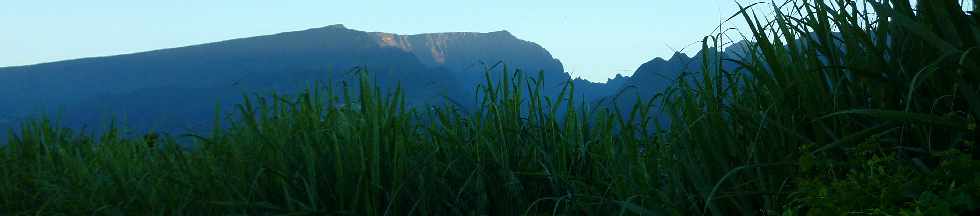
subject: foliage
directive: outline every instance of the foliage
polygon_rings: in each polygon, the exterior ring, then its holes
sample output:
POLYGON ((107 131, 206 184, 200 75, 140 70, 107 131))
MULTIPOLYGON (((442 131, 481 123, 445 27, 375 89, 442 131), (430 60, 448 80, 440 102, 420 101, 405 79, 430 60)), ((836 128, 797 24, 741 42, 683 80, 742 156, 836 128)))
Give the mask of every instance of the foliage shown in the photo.
MULTIPOLYGON (((182 150, 173 137, 150 135, 140 138, 123 138, 118 128, 98 137, 76 134, 56 127, 49 120, 27 123, 0 152, 0 186, 0 208, 9 213, 76 214, 135 214, 150 212, 167 215, 211 213, 230 214, 487 214, 564 213, 601 214, 611 211, 654 211, 637 207, 656 205, 658 189, 655 159, 640 150, 654 139, 644 132, 647 124, 634 124, 606 112, 594 112, 568 98, 573 92, 573 85, 554 101, 541 96, 540 80, 505 74, 500 84, 488 82, 483 89, 483 109, 468 115, 449 107, 435 107, 429 111, 408 109, 399 90, 384 96, 364 75, 353 96, 345 86, 343 93, 321 92, 317 86, 297 96, 246 97, 245 103, 237 107, 241 117, 225 128, 220 125, 208 136, 189 135, 195 138, 195 150, 182 150)), ((644 111, 634 118, 646 118, 644 111)))
MULTIPOLYGON (((883 214, 950 214, 977 211, 977 161, 978 157, 976 124, 980 108, 978 93, 977 43, 980 39, 977 16, 966 12, 957 1, 920 1, 915 10, 907 1, 813 1, 803 0, 771 5, 771 17, 761 18, 750 9, 766 6, 762 4, 746 6, 732 18, 745 19, 754 44, 744 58, 729 58, 720 54, 706 55, 703 71, 696 79, 681 82, 668 100, 671 118, 675 122, 667 135, 669 150, 677 159, 665 173, 674 180, 666 188, 671 197, 687 197, 688 212, 720 215, 736 212, 742 214, 802 214, 825 215, 860 213, 883 214), (735 71, 716 66, 729 61, 742 66, 735 71)), ((719 46, 723 34, 705 38, 704 48, 719 46)))
POLYGON ((751 11, 767 4, 748 5, 732 17, 746 20, 752 43, 742 59, 710 51, 723 45, 721 34, 704 38, 701 71, 685 77, 664 94, 629 107, 596 108, 573 97, 575 86, 568 84, 557 98, 543 97, 541 79, 503 69, 502 78, 490 78, 480 89, 481 106, 474 113, 443 106, 422 109, 406 107, 402 91, 383 92, 368 81, 367 74, 353 87, 334 88, 314 86, 300 95, 249 97, 235 111, 240 114, 206 135, 191 135, 193 149, 183 149, 176 137, 152 134, 141 137, 125 137, 119 128, 98 135, 76 133, 48 120, 26 122, 0 149, 0 212, 11 214, 311 214, 396 215, 431 214, 473 215, 566 214, 574 215, 651 214, 835 215, 844 214, 915 215, 976 214, 980 208, 980 150, 976 147, 980 109, 977 43, 980 39, 977 16, 954 0, 922 1, 915 8, 905 0, 827 1, 793 0, 771 5, 771 17, 761 18, 751 11), (654 117, 669 118, 670 125, 659 125, 654 117), (729 62, 740 66, 735 70, 721 66, 729 62))

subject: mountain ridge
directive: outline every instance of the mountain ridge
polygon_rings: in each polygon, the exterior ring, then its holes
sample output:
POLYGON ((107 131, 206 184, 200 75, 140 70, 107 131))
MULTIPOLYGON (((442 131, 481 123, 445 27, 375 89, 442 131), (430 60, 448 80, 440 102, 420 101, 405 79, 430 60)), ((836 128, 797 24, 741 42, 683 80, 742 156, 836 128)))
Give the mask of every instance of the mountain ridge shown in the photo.
MULTIPOLYGON (((56 114, 69 124, 78 127, 95 124, 118 114, 121 118, 159 120, 148 113, 170 116, 166 106, 190 107, 183 111, 199 109, 193 116, 213 115, 215 102, 226 108, 241 101, 241 93, 296 92, 314 82, 334 83, 337 87, 342 82, 355 83, 356 76, 347 72, 353 67, 366 67, 381 87, 387 90, 399 85, 405 90, 409 104, 445 104, 444 98, 475 105, 476 101, 471 92, 482 81, 483 73, 480 63, 491 65, 499 61, 505 62, 513 68, 539 68, 548 72, 549 79, 557 81, 566 76, 559 61, 540 45, 517 38, 506 31, 483 33, 470 32, 403 35, 353 30, 341 25, 330 25, 324 27, 218 41, 200 44, 108 56, 91 57, 0 68, 0 96, 0 111, 7 128, 27 118, 56 114), (379 39, 385 35, 402 38, 417 50, 405 50, 399 47, 387 46, 379 39), (423 62, 426 58, 435 59, 441 56, 441 62, 423 62), (425 52, 437 49, 438 53, 425 52)), ((135 128, 179 128, 183 125, 150 126, 144 124, 135 128)), ((213 118, 195 119, 184 120, 206 124, 213 118)))
POLYGON ((578 96, 587 101, 608 97, 621 91, 629 84, 648 86, 636 96, 646 97, 670 82, 644 82, 657 74, 669 76, 682 68, 680 60, 691 58, 677 53, 669 60, 657 58, 646 63, 629 76, 618 76, 601 84, 578 78, 572 79, 557 58, 539 44, 518 38, 506 30, 483 33, 471 32, 428 33, 407 35, 354 30, 338 24, 316 28, 133 53, 66 60, 31 65, 0 67, 0 95, 7 96, 0 99, 0 120, 9 124, 26 118, 61 112, 70 126, 83 127, 119 115, 145 121, 163 120, 153 114, 170 117, 168 126, 145 122, 127 122, 138 129, 162 128, 166 130, 185 127, 189 123, 208 126, 216 104, 226 108, 241 102, 241 94, 277 92, 289 94, 317 82, 338 85, 343 82, 356 84, 356 76, 348 72, 353 67, 367 67, 373 78, 382 89, 391 89, 398 85, 405 89, 407 102, 411 105, 452 103, 465 109, 479 102, 474 90, 485 81, 484 72, 489 72, 495 81, 501 77, 501 68, 484 71, 502 61, 510 69, 521 69, 536 78, 538 70, 545 74, 544 95, 555 96, 561 91, 562 83, 570 81, 576 85, 578 96), (186 120, 174 113, 186 114, 186 120), (181 108, 168 111, 167 106, 181 108))

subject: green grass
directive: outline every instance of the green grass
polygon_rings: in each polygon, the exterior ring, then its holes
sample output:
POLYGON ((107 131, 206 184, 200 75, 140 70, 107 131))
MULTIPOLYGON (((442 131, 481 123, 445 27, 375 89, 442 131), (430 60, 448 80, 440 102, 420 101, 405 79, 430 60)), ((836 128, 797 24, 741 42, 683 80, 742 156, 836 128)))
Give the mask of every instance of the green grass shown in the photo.
MULTIPOLYGON (((482 104, 475 112, 462 112, 449 107, 421 110, 406 107, 401 91, 384 92, 364 80, 337 93, 314 86, 307 92, 291 96, 248 97, 236 110, 243 117, 221 123, 207 136, 192 136, 194 150, 179 149, 176 137, 126 138, 116 129, 97 135, 78 134, 49 121, 25 122, 0 149, 0 214, 91 214, 128 215, 148 213, 162 215, 186 214, 519 215, 608 215, 612 214, 725 215, 839 215, 843 214, 920 215, 971 214, 980 210, 980 152, 976 146, 980 98, 977 86, 980 82, 978 17, 967 15, 956 1, 922 1, 916 9, 905 1, 795 1, 750 5, 732 17, 746 22, 754 53, 746 59, 725 59, 709 52, 702 60, 704 67, 652 101, 639 101, 628 114, 588 106, 574 95, 575 87, 568 84, 558 98, 543 97, 539 75, 534 79, 505 69, 500 83, 488 82, 480 88, 482 104), (672 124, 659 126, 653 118, 658 111, 666 113, 672 124), (731 61, 743 66, 734 72, 718 66, 731 61), (753 11, 763 11, 770 15, 758 16, 753 11)), ((705 38, 703 49, 722 46, 724 31, 705 38)))
MULTIPOLYGON (((362 78, 355 94, 311 91, 291 97, 248 98, 236 109, 243 117, 206 137, 195 136, 197 149, 189 151, 180 149, 172 138, 123 139, 113 130, 99 137, 79 136, 44 121, 28 123, 1 152, 0 208, 12 213, 72 214, 152 212, 162 214, 190 213, 241 214, 471 214, 580 213, 599 214, 652 204, 658 187, 653 158, 638 151, 641 146, 652 144, 643 129, 604 112, 581 112, 567 96, 545 101, 540 96, 540 83, 531 83, 519 73, 517 77, 504 77, 502 84, 486 83, 482 109, 468 116, 449 108, 422 111, 407 109, 399 91, 387 96, 362 78), (571 110, 560 115, 559 108, 571 110)), ((573 95, 570 85, 562 95, 573 95)))
MULTIPOLYGON (((709 56, 697 85, 680 84, 668 103, 675 124, 669 131, 666 151, 678 158, 665 172, 672 180, 666 188, 671 197, 687 197, 688 210, 697 213, 779 214, 796 212, 820 215, 861 214, 917 214, 936 215, 977 210, 980 184, 976 125, 980 107, 977 85, 980 72, 977 66, 980 55, 975 51, 980 37, 977 16, 967 16, 956 1, 921 1, 916 10, 906 1, 788 1, 784 3, 746 7, 732 18, 746 21, 755 50, 746 60, 732 60, 743 66, 737 71, 725 71, 715 66, 720 64, 719 56, 709 56), (767 6, 771 16, 759 17, 754 11, 767 6)), ((721 34, 705 39, 705 49, 723 43, 721 34)))

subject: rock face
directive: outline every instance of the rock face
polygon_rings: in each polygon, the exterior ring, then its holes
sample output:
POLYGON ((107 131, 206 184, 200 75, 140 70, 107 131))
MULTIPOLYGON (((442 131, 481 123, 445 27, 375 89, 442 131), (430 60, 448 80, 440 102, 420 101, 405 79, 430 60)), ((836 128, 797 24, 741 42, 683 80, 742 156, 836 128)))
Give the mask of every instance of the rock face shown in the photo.
POLYGON ((441 67, 455 72, 466 82, 483 82, 484 66, 491 66, 498 62, 504 62, 511 68, 520 68, 527 71, 536 71, 543 70, 547 80, 554 80, 563 81, 569 78, 559 61, 553 58, 550 53, 542 47, 534 43, 521 40, 506 31, 499 31, 487 33, 474 33, 464 32, 409 35, 399 35, 387 33, 370 33, 380 46, 397 48, 415 55, 421 63, 431 67, 441 67))
POLYGON ((444 33, 407 35, 351 30, 339 24, 326 27, 168 49, 122 55, 80 59, 25 66, 0 68, 0 112, 5 115, 0 128, 10 128, 11 124, 32 116, 48 116, 74 127, 104 125, 113 118, 124 121, 136 130, 182 131, 208 129, 215 115, 215 105, 231 112, 232 105, 242 102, 242 93, 296 92, 317 81, 340 86, 341 82, 356 83, 356 76, 350 69, 365 66, 379 86, 389 90, 399 85, 405 90, 408 103, 413 105, 446 103, 446 99, 462 100, 473 97, 477 83, 483 83, 484 67, 503 60, 509 67, 546 71, 546 78, 553 82, 567 79, 560 62, 539 45, 518 39, 506 31, 483 33, 444 33))

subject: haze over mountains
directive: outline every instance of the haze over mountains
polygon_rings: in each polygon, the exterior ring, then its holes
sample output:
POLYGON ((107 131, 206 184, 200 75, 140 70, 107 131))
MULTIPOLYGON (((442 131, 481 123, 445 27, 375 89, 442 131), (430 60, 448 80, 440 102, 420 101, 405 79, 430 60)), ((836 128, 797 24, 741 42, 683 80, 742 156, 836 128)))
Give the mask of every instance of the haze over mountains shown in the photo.
MULTIPOLYGON (((545 76, 544 91, 546 95, 557 95, 563 83, 571 78, 564 70, 560 61, 538 44, 520 39, 505 31, 482 33, 461 32, 408 35, 351 30, 339 24, 326 27, 131 54, 63 61, 33 65, 0 68, 0 128, 11 128, 30 117, 49 116, 73 128, 95 128, 105 124, 114 117, 137 131, 151 130, 173 132, 203 131, 211 128, 217 106, 224 112, 233 111, 232 105, 241 103, 243 93, 298 92, 316 82, 333 84, 337 91, 342 82, 356 84, 357 76, 350 69, 357 67, 367 68, 372 79, 383 89, 390 90, 398 86, 405 90, 407 103, 413 106, 450 104, 464 108, 476 105, 476 87, 484 82, 484 70, 498 62, 504 62, 509 69, 520 69, 536 77, 539 70, 545 76)), ((631 97, 647 98, 662 90, 684 70, 700 67, 684 54, 678 54, 668 59, 658 58, 644 64, 631 77, 617 77, 605 83, 595 83, 580 79, 574 79, 577 95, 586 101, 595 101, 625 92, 631 97)), ((495 78, 500 76, 501 68, 497 67, 491 74, 495 78)))

